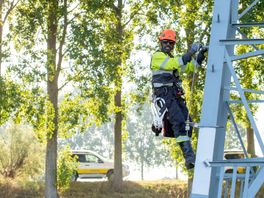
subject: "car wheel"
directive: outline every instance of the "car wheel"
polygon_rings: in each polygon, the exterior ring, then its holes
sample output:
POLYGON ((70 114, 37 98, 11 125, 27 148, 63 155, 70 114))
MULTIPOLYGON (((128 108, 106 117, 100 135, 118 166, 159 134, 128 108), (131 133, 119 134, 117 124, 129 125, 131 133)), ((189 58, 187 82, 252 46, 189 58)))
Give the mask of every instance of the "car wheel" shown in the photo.
POLYGON ((71 181, 73 182, 77 181, 78 177, 78 173, 74 173, 71 177, 71 181))
POLYGON ((108 171, 106 175, 108 180, 108 181, 112 181, 113 179, 114 173, 114 169, 113 171, 112 169, 108 171))
POLYGON ((233 173, 233 169, 228 169, 224 172, 227 173, 233 173))

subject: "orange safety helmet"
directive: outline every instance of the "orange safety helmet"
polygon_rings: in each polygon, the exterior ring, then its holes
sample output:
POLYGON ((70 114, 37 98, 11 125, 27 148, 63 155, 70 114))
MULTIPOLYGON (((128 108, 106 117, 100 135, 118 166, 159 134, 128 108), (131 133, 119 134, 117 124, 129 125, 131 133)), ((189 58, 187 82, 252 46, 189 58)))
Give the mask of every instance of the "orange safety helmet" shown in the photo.
POLYGON ((172 30, 168 29, 164 30, 161 34, 160 33, 159 40, 170 40, 176 42, 176 32, 172 30))

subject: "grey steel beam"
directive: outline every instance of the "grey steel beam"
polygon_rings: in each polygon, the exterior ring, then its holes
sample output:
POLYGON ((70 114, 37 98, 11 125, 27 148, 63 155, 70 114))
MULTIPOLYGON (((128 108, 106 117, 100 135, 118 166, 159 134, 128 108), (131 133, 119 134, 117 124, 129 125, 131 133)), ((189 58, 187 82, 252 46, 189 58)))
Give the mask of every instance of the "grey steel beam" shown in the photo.
MULTIPOLYGON (((240 104, 244 102, 241 100, 230 100, 227 102, 231 104, 232 103, 236 104, 240 104)), ((247 100, 248 103, 264 103, 264 100, 247 100)))
POLYGON ((248 188, 249 184, 250 170, 248 166, 246 169, 245 184, 244 185, 243 198, 248 198, 248 188))
MULTIPOLYGON (((227 179, 231 179, 232 177, 232 173, 225 173, 224 178, 227 179)), ((245 174, 237 174, 237 179, 242 180, 245 178, 245 174)), ((251 174, 250 177, 250 178, 254 178, 252 177, 255 176, 255 174, 251 174)))
POLYGON ((241 184, 240 185, 240 197, 243 197, 243 194, 244 182, 243 180, 240 180, 241 184))
MULTIPOLYGON (((245 92, 249 92, 259 94, 264 94, 264 91, 260 90, 245 89, 244 89, 242 89, 244 93, 245 92)), ((239 90, 235 87, 230 87, 230 90, 233 91, 237 91, 239 90)), ((227 88, 224 89, 229 90, 227 88)))
POLYGON ((255 0, 252 4, 247 7, 238 17, 238 20, 242 17, 251 9, 259 2, 259 0, 255 0))
POLYGON ((209 49, 205 84, 204 95, 200 126, 206 126, 199 129, 199 135, 192 191, 191 198, 208 198, 219 197, 222 192, 222 186, 223 178, 227 177, 223 172, 223 167, 233 165, 233 167, 246 166, 247 168, 246 174, 242 175, 238 174, 232 177, 234 182, 235 178, 244 181, 245 186, 243 190, 243 197, 247 197, 250 193, 259 190, 258 185, 263 183, 264 174, 260 177, 256 181, 252 182, 256 174, 249 170, 256 166, 264 166, 264 160, 248 159, 250 160, 243 159, 236 161, 223 161, 223 155, 228 108, 226 107, 226 103, 229 99, 230 92, 231 76, 233 77, 236 87, 242 101, 234 101, 229 103, 242 102, 244 104, 247 114, 260 146, 264 155, 264 146, 252 114, 245 96, 243 92, 251 92, 263 95, 262 91, 242 89, 232 64, 233 61, 260 55, 264 57, 263 52, 264 48, 259 50, 256 45, 260 44, 264 44, 264 39, 248 39, 239 28, 244 27, 251 27, 256 26, 263 27, 263 23, 259 23, 243 24, 239 23, 239 18, 243 17, 254 6, 260 1, 256 0, 238 16, 238 10, 239 0, 215 0, 209 49), (252 45, 256 51, 234 56, 234 45, 252 45), (235 39, 236 31, 240 33, 243 39, 235 39))
POLYGON ((237 177, 237 167, 234 167, 233 169, 232 180, 231 187, 230 198, 234 198, 235 194, 236 181, 237 177))
POLYGON ((231 77, 230 72, 226 69, 227 67, 226 63, 224 63, 225 49, 228 48, 229 53, 233 55, 234 46, 228 46, 220 45, 219 38, 234 38, 236 28, 231 26, 230 22, 231 12, 231 7, 238 8, 238 5, 234 5, 235 1, 227 0, 214 0, 214 7, 211 34, 209 48, 205 85, 200 126, 222 126, 220 127, 204 127, 199 129, 198 145, 197 150, 191 198, 206 197, 217 197, 219 186, 219 180, 217 176, 220 170, 215 167, 207 167, 204 162, 207 160, 211 161, 215 160, 219 160, 223 158, 224 147, 227 117, 227 110, 225 106, 225 101, 229 100, 229 92, 223 92, 223 88, 230 86, 231 77))
POLYGON ((222 193, 222 188, 224 176, 224 167, 220 167, 220 175, 219 179, 218 186, 217 198, 221 198, 222 196, 221 197, 222 193))
POLYGON ((251 198, 255 197, 256 194, 259 190, 263 184, 264 182, 264 167, 262 167, 258 173, 258 174, 254 180, 251 184, 248 190, 248 193, 249 197, 253 197, 251 198))
POLYGON ((264 147, 262 139, 257 127, 255 121, 251 112, 245 96, 235 72, 233 67, 232 66, 232 62, 229 56, 227 50, 226 52, 226 56, 225 56, 227 63, 227 65, 235 83, 240 95, 241 99, 242 100, 247 113, 248 118, 250 121, 252 127, 254 131, 255 135, 256 136, 260 147, 263 155, 264 153, 264 147))
POLYGON ((219 41, 221 42, 220 43, 223 45, 249 45, 264 44, 264 39, 224 39, 219 41))
POLYGON ((231 166, 235 166, 248 167, 260 166, 264 166, 264 160, 260 161, 256 160, 257 159, 252 160, 252 158, 247 158, 251 160, 251 161, 246 160, 248 159, 238 160, 229 160, 215 161, 209 162, 210 166, 213 167, 231 166))
POLYGON ((251 57, 262 55, 264 54, 264 48, 263 50, 259 50, 251 52, 246 53, 239 55, 229 57, 231 58, 231 61, 235 61, 248 58, 251 57))
POLYGON ((255 27, 255 26, 259 27, 263 27, 264 26, 264 22, 261 22, 257 23, 232 23, 232 26, 239 27, 255 27))

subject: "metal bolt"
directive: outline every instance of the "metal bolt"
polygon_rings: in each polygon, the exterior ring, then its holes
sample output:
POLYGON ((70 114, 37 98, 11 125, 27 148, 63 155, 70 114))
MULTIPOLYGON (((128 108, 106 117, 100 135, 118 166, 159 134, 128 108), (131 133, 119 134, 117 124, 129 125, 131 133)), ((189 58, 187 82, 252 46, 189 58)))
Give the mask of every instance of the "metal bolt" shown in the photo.
POLYGON ((220 15, 218 13, 217 18, 217 23, 220 23, 220 15))

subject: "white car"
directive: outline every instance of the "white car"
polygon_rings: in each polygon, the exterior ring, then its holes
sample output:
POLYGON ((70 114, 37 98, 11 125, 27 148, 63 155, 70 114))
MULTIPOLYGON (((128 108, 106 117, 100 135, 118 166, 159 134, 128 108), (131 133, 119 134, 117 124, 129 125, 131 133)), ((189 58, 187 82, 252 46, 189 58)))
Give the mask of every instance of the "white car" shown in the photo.
MULTIPOLYGON (((224 153, 224 159, 228 160, 231 159, 241 159, 245 158, 245 155, 243 151, 241 150, 225 150, 224 153)), ((241 174, 245 173, 245 167, 237 167, 237 173, 241 174)), ((225 173, 233 173, 233 167, 225 167, 225 173)))
MULTIPOLYGON (((103 178, 107 177, 109 180, 112 175, 113 175, 114 171, 114 163, 111 161, 106 159, 100 155, 92 151, 86 150, 74 150, 73 149, 72 154, 77 156, 77 159, 80 164, 78 168, 77 172, 74 176, 73 180, 75 180, 75 181, 79 178, 103 178)), ((123 165, 123 177, 125 177, 129 175, 129 168, 127 165, 123 165)))

